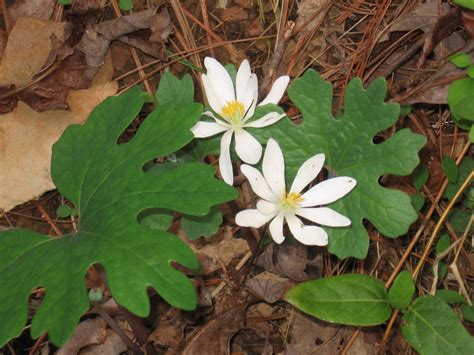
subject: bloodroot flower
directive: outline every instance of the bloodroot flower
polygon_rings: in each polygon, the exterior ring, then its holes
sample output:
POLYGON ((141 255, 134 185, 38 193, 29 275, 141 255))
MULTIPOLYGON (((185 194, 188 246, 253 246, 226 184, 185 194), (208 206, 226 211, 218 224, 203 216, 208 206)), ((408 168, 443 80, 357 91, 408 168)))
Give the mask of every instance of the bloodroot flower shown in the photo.
POLYGON ((293 236, 303 244, 325 246, 328 242, 328 236, 322 227, 312 225, 304 225, 297 215, 320 225, 335 227, 349 226, 351 222, 348 218, 327 207, 313 207, 332 203, 349 193, 356 185, 356 180, 350 177, 335 177, 319 183, 302 193, 303 189, 316 178, 323 166, 325 158, 325 154, 319 154, 308 159, 299 169, 288 193, 286 189, 284 170, 284 159, 281 149, 275 140, 269 139, 263 159, 263 175, 256 169, 248 165, 242 165, 241 170, 248 180, 253 190, 262 200, 257 201, 257 209, 250 209, 239 212, 236 216, 236 223, 241 226, 259 228, 271 220, 269 227, 269 232, 274 241, 279 244, 284 241, 283 226, 286 221, 293 236))
MULTIPOLYGON (((209 111, 204 114, 213 118, 215 122, 200 121, 191 129, 196 138, 209 137, 224 132, 221 140, 219 164, 221 174, 225 182, 231 185, 233 184, 233 171, 230 153, 230 146, 233 134, 235 134, 235 150, 240 159, 249 164, 255 164, 261 159, 262 148, 259 142, 243 128, 249 127, 258 128, 265 127, 275 123, 286 115, 275 112, 271 112, 256 120, 249 122, 249 120, 254 114, 258 98, 258 82, 256 74, 251 73, 249 62, 245 60, 241 63, 236 76, 235 88, 232 80, 226 69, 214 58, 206 57, 204 63, 208 73, 202 75, 202 80, 209 105, 219 118, 209 111)), ((289 76, 282 76, 276 80, 266 98, 258 106, 271 103, 277 104, 283 95, 289 82, 289 76)))

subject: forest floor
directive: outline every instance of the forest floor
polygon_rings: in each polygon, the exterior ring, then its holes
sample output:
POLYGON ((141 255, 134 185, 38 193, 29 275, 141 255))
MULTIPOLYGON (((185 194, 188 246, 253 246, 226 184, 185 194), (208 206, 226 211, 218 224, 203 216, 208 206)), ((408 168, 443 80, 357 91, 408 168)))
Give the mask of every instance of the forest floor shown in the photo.
MULTIPOLYGON (((199 294, 199 306, 194 312, 184 312, 172 307, 151 291, 152 314, 141 322, 118 306, 105 290, 103 308, 123 331, 119 337, 110 327, 110 323, 91 311, 83 317, 75 335, 66 348, 59 350, 50 343, 46 334, 38 339, 31 339, 28 326, 19 338, 9 341, 0 354, 74 354, 115 354, 132 352, 124 341, 124 336, 134 339, 148 354, 337 354, 416 353, 404 339, 400 329, 401 317, 395 314, 387 325, 360 328, 326 323, 304 314, 282 300, 283 291, 301 281, 348 273, 370 274, 389 286, 400 270, 420 270, 416 282, 418 294, 428 294, 433 287, 458 291, 460 279, 471 297, 474 283, 474 258, 468 237, 457 260, 458 277, 449 269, 436 281, 433 277, 433 265, 437 264, 435 247, 440 235, 446 234, 452 243, 462 237, 472 212, 465 196, 447 210, 450 201, 443 192, 449 183, 442 164, 448 156, 459 165, 472 153, 467 132, 453 122, 447 102, 449 85, 466 74, 447 59, 459 50, 467 53, 473 62, 472 22, 450 3, 439 0, 355 1, 301 0, 221 0, 217 1, 135 0, 132 12, 138 15, 133 26, 121 20, 130 11, 121 11, 116 0, 75 0, 65 8, 52 0, 3 0, 0 21, 0 131, 17 124, 12 146, 4 146, 0 137, 0 172, 3 181, 9 181, 9 191, 0 194, 0 230, 24 228, 55 236, 73 232, 77 221, 74 217, 59 218, 56 211, 65 199, 54 187, 49 176, 51 147, 67 125, 84 121, 94 106, 108 96, 123 92, 138 84, 153 96, 163 71, 168 70, 180 77, 189 72, 195 84, 197 101, 205 101, 200 79, 205 56, 215 57, 222 63, 238 63, 247 58, 259 79, 260 97, 264 97, 274 80, 284 74, 296 79, 312 68, 334 87, 333 113, 341 110, 341 97, 349 81, 359 76, 366 86, 378 77, 386 78, 388 89, 387 102, 396 102, 411 110, 392 127, 376 136, 380 142, 404 128, 425 136, 428 141, 420 153, 421 167, 411 176, 387 176, 380 181, 385 187, 401 190, 411 196, 416 195, 419 217, 407 234, 395 239, 384 238, 367 220, 370 244, 366 260, 351 258, 340 260, 323 247, 308 247, 298 243, 279 244, 262 242, 260 233, 245 232, 235 224, 231 208, 222 206, 224 221, 218 232, 211 237, 190 241, 204 268, 200 275, 193 278, 199 294), (436 237, 431 234, 440 217, 453 211, 436 237)), ((301 119, 300 113, 285 95, 280 103, 292 120, 301 119)), ((96 274, 89 273, 86 281, 89 288, 106 286, 96 274)), ((32 310, 40 303, 44 293, 36 292, 29 300, 32 310)), ((170 228, 173 233, 184 236, 177 217, 170 228)), ((138 119, 127 131, 131 136, 139 126, 138 119)), ((474 323, 465 320, 465 327, 474 334, 474 323)), ((451 252, 443 261, 446 268, 454 258, 451 252)))

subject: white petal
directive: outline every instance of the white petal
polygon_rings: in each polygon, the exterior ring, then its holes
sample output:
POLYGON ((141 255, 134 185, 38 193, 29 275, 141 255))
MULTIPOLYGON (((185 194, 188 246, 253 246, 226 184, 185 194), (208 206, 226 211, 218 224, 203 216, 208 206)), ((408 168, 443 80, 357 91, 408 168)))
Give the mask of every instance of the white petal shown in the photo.
POLYGON ((351 223, 350 219, 343 215, 329 208, 325 207, 319 208, 301 208, 296 211, 296 214, 313 222, 323 225, 333 227, 340 227, 349 226, 351 223))
POLYGON ((257 103, 258 97, 258 80, 256 74, 252 74, 252 75, 248 81, 246 91, 241 95, 241 99, 238 100, 243 103, 245 108, 244 122, 253 116, 255 112, 255 108, 257 103))
POLYGON ((226 127, 231 128, 232 126, 226 122, 221 120, 215 116, 213 112, 209 111, 206 111, 202 113, 202 115, 207 116, 213 118, 215 122, 222 126, 226 127))
POLYGON ((325 159, 325 154, 318 154, 307 160, 302 164, 298 171, 291 187, 290 192, 300 193, 310 182, 314 180, 321 170, 323 166, 325 159))
POLYGON ((262 166, 263 171, 263 175, 269 186, 273 192, 275 196, 281 197, 286 191, 285 184, 285 168, 283 155, 281 150, 277 142, 270 138, 267 143, 262 166))
POLYGON ((230 146, 233 132, 229 130, 224 133, 221 139, 220 144, 219 170, 223 179, 227 184, 232 185, 233 183, 233 170, 232 163, 230 155, 230 146))
POLYGON ((260 213, 267 215, 273 214, 274 215, 278 214, 277 213, 277 209, 275 204, 271 202, 269 202, 265 200, 260 200, 257 202, 257 206, 256 206, 260 213))
POLYGON ((302 243, 306 245, 313 245, 324 246, 328 244, 328 236, 326 232, 322 228, 315 226, 307 226, 302 223, 294 214, 290 214, 285 216, 291 232, 296 239, 302 243))
MULTIPOLYGON (((214 91, 218 96, 224 106, 227 102, 235 101, 235 97, 234 86, 231 78, 226 69, 215 59, 210 57, 206 57, 204 61, 205 66, 207 70, 207 75, 212 86, 214 91)), ((219 109, 218 113, 221 112, 219 109)))
POLYGON ((284 241, 285 237, 283 234, 283 224, 284 214, 280 213, 273 219, 269 226, 269 231, 272 238, 277 244, 280 244, 284 241))
POLYGON ((331 203, 339 199, 349 193, 356 185, 356 179, 349 177, 336 177, 319 183, 302 195, 303 200, 300 205, 303 207, 308 207, 327 204, 331 203))
POLYGON ((261 173, 255 168, 245 164, 241 165, 241 170, 249 182, 254 193, 260 197, 268 201, 274 201, 275 197, 272 191, 265 180, 261 173))
POLYGON ((228 130, 228 128, 217 123, 211 122, 198 121, 195 125, 191 130, 192 132, 196 138, 201 138, 210 137, 222 132, 226 130, 228 130))
POLYGON ((260 160, 262 153, 262 147, 257 139, 243 129, 237 129, 235 132, 235 138, 236 140, 235 147, 237 155, 246 163, 251 164, 256 164, 260 160))
POLYGON ((245 94, 247 89, 248 81, 252 75, 250 65, 247 59, 246 59, 241 62, 241 63, 237 72, 236 77, 236 97, 237 101, 242 102, 243 95, 245 94))
POLYGON ((277 112, 271 112, 256 120, 248 123, 245 123, 245 127, 261 128, 264 127, 271 125, 277 122, 287 115, 285 113, 281 114, 277 112))
POLYGON ((264 215, 260 213, 257 209, 249 209, 238 212, 235 218, 235 221, 237 225, 245 227, 249 227, 258 228, 262 226, 270 220, 274 216, 270 215, 264 215))
POLYGON ((276 104, 280 101, 288 85, 290 80, 289 76, 280 76, 274 83, 270 91, 266 97, 259 105, 260 106, 266 105, 271 103, 276 104))
POLYGON ((201 75, 203 85, 207 100, 210 106, 214 111, 218 113, 222 111, 222 108, 225 103, 220 100, 220 98, 214 90, 214 89, 208 77, 204 74, 201 75))

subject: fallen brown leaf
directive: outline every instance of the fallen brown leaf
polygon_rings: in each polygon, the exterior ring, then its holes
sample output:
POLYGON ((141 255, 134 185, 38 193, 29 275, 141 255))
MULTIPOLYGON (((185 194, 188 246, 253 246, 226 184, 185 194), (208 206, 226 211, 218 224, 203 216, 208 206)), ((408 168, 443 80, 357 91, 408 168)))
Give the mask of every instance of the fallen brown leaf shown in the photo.
POLYGON ((75 14, 83 15, 87 13, 89 11, 99 10, 104 8, 107 2, 107 0, 75 0, 71 8, 71 12, 75 14))
POLYGON ((14 85, 20 87, 31 82, 36 74, 40 72, 51 58, 51 53, 54 49, 54 44, 51 39, 53 35, 58 40, 63 43, 70 35, 71 28, 70 24, 30 18, 20 18, 18 20, 10 33, 0 68, 0 86, 9 85, 14 85))
POLYGON ((242 258, 250 249, 245 239, 235 238, 229 229, 225 229, 222 234, 215 237, 203 240, 193 241, 189 241, 181 230, 177 231, 178 236, 186 242, 196 254, 202 267, 201 274, 206 275, 211 273, 221 268, 220 262, 227 266, 235 259, 242 258))
MULTIPOLYGON (((165 33, 164 28, 160 34, 157 29, 161 26, 154 23, 162 20, 169 16, 165 8, 158 16, 155 9, 151 9, 124 16, 111 20, 102 22, 86 29, 84 35, 76 48, 85 54, 86 57, 87 69, 84 75, 88 78, 92 78, 103 63, 105 56, 112 40, 120 40, 126 42, 131 45, 137 45, 142 44, 143 50, 149 50, 149 46, 143 45, 143 42, 138 40, 133 41, 124 36, 139 30, 150 29, 153 25, 156 29, 152 36, 155 40, 162 37, 165 33)), ((148 54, 160 55, 150 50, 148 54)), ((171 28, 171 21, 168 21, 168 28, 171 28)), ((166 32, 169 34, 171 30, 167 29, 166 32)))
POLYGON ((246 286, 251 293, 258 298, 268 303, 272 304, 282 299, 283 295, 290 287, 294 285, 288 278, 284 278, 269 272, 265 272, 261 273, 250 279, 246 282, 246 286))
MULTIPOLYGON (((105 340, 101 344, 95 345, 91 345, 81 350, 78 354, 81 355, 105 355, 120 354, 127 351, 128 347, 116 333, 112 329, 107 329, 105 340)), ((130 336, 133 335, 129 332, 125 331, 129 337, 130 336)))
POLYGON ((447 3, 440 3, 436 0, 428 0, 425 2, 418 2, 417 4, 409 13, 400 15, 400 17, 393 22, 388 29, 388 32, 386 36, 381 37, 380 41, 384 41, 389 40, 388 33, 397 32, 407 32, 413 30, 420 30, 426 33, 432 30, 437 21, 439 16, 449 11, 450 7, 447 3))
MULTIPOLYGON (((355 329, 352 327, 346 327, 342 325, 335 325, 323 322, 295 310, 293 317, 289 318, 289 325, 288 338, 290 339, 285 348, 284 355, 292 355, 329 354, 339 354, 346 344, 355 329)), ((375 342, 368 343, 364 340, 364 336, 361 333, 357 338, 347 354, 354 355, 374 355, 378 352, 375 342)), ((283 324, 282 328, 286 330, 287 324, 283 324)))
POLYGON ((320 255, 318 255, 310 259, 307 246, 298 243, 290 244, 282 244, 280 245, 272 243, 265 250, 256 260, 256 265, 262 267, 267 271, 297 281, 303 281, 319 277, 321 276, 322 266, 322 259, 320 255), (314 272, 307 273, 308 266, 312 267, 314 272))
POLYGON ((248 14, 244 9, 243 7, 237 5, 230 7, 226 8, 221 11, 220 16, 221 21, 226 22, 236 22, 246 20, 248 19, 248 14))
POLYGON ((49 20, 53 14, 56 3, 56 0, 16 0, 12 6, 8 8, 10 19, 14 24, 20 17, 28 17, 38 19, 49 20))
POLYGON ((87 346, 94 344, 98 344, 103 343, 106 338, 106 330, 107 324, 104 319, 98 318, 88 319, 78 324, 74 331, 72 336, 69 339, 66 344, 57 351, 56 355, 69 355, 78 354, 81 349, 87 346))
POLYGON ((207 322, 191 339, 183 351, 183 354, 192 355, 227 354, 230 354, 229 342, 233 335, 245 326, 245 321, 247 304, 241 304, 221 314, 217 317, 207 322))
POLYGON ((148 340, 155 343, 168 348, 166 353, 173 354, 178 354, 179 346, 182 341, 184 337, 184 326, 180 312, 175 312, 174 310, 169 314, 174 314, 169 318, 164 316, 160 317, 158 325, 149 336, 148 340))
POLYGON ((5 115, 0 116, 0 177, 0 208, 8 211, 17 205, 28 201, 39 196, 46 191, 54 189, 50 174, 51 148, 68 125, 73 124, 83 123, 95 106, 107 97, 116 93, 117 89, 117 83, 108 81, 110 77, 86 90, 71 91, 67 101, 70 107, 70 111, 50 111, 39 113, 33 110, 24 103, 20 102, 15 110, 5 115))

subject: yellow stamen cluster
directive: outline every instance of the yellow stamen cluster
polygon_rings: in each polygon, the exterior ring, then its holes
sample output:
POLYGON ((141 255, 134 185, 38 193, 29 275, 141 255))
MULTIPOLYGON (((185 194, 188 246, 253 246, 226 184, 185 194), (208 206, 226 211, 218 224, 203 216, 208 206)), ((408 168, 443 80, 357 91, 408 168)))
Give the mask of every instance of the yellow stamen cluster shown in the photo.
POLYGON ((290 208, 295 209, 303 200, 303 199, 300 194, 293 192, 287 195, 285 190, 282 195, 281 204, 284 210, 285 209, 290 208))
POLYGON ((244 104, 238 101, 229 101, 222 109, 222 111, 221 116, 228 120, 229 123, 234 124, 240 124, 245 113, 245 109, 244 104))

